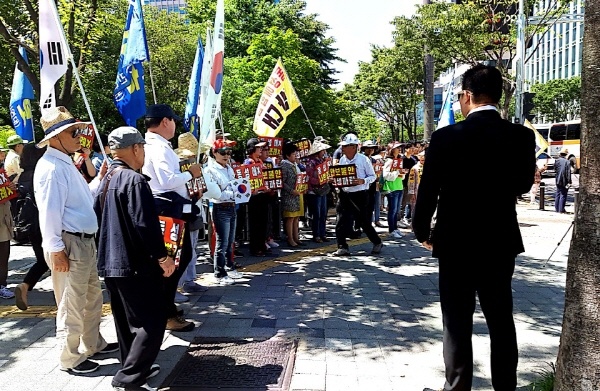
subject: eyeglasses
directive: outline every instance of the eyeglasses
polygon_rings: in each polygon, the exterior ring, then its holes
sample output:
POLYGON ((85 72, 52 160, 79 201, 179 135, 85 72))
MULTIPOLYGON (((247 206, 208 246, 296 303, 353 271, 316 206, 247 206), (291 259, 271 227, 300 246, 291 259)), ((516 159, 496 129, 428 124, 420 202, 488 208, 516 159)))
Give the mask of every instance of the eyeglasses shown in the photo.
POLYGON ((219 153, 221 155, 232 155, 232 150, 224 148, 219 148, 221 149, 217 149, 215 152, 219 153))

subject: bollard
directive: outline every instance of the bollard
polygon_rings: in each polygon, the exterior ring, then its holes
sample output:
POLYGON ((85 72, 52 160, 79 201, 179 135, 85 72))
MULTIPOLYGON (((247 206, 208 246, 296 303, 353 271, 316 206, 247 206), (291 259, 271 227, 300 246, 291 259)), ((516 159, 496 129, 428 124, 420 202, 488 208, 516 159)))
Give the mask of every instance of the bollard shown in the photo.
POLYGON ((539 192, 539 210, 545 210, 545 183, 543 182, 540 183, 539 192))

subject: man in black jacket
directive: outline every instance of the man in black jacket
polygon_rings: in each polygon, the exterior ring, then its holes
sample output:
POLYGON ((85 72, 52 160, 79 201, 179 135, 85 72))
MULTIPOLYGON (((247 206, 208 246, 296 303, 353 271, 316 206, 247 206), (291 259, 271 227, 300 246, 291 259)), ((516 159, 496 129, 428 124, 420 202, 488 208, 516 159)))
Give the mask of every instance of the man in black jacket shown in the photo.
POLYGON ((127 389, 151 389, 146 382, 147 378, 156 375, 160 368, 154 362, 160 349, 167 321, 163 289, 164 279, 175 271, 175 263, 167 254, 153 197, 146 178, 137 172, 143 165, 145 140, 134 127, 120 127, 110 133, 108 141, 114 160, 95 197, 94 207, 99 224, 98 267, 100 276, 104 277, 110 297, 120 350, 122 367, 113 378, 112 383, 116 390, 127 389))
POLYGON ((511 285, 516 256, 524 250, 515 207, 517 196, 526 192, 531 188, 534 179, 535 159, 535 141, 533 132, 523 126, 511 123, 501 118, 497 106, 502 94, 503 79, 499 71, 493 67, 478 65, 464 73, 459 100, 465 120, 434 132, 427 152, 412 224, 417 239, 439 259, 439 287, 444 329, 443 344, 446 378, 444 390, 460 391, 471 390, 473 372, 472 329, 477 296, 488 326, 491 342, 491 360, 492 384, 495 390, 515 390, 517 379, 516 373, 518 357, 516 334, 512 311, 513 307, 511 285), (493 188, 489 185, 489 170, 485 164, 470 165, 466 189, 457 185, 455 173, 459 167, 453 167, 457 150, 469 150, 471 161, 483 162, 491 149, 509 139, 513 148, 510 174, 500 186, 493 188), (471 197, 466 201, 465 194, 468 189, 484 189, 487 193, 486 197, 471 197), (435 227, 431 230, 433 215, 437 208, 435 227))

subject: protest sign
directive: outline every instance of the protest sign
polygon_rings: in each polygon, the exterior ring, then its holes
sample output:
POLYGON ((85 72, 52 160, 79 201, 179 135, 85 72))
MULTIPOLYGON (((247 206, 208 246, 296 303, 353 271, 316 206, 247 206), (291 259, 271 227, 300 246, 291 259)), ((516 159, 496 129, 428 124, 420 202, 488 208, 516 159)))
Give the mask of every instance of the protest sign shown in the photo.
POLYGON ((297 159, 300 159, 305 157, 308 156, 308 153, 311 147, 311 141, 307 139, 303 139, 295 142, 293 143, 297 146, 298 150, 296 151, 296 155, 297 159))
POLYGON ((316 170, 318 175, 319 185, 323 185, 329 181, 329 169, 331 165, 331 161, 332 160, 328 159, 322 163, 316 166, 316 170))
POLYGON ((234 169, 236 178, 248 178, 252 191, 262 190, 266 189, 263 176, 262 169, 262 164, 258 164, 254 163, 256 164, 242 165, 234 169))
POLYGON ((94 129, 92 123, 85 128, 81 129, 80 138, 80 142, 81 148, 86 148, 92 150, 92 148, 94 140, 94 129))
POLYGON ((329 170, 329 175, 333 186, 336 187, 354 186, 353 182, 356 178, 356 166, 353 164, 346 165, 339 165, 331 166, 329 170))
POLYGON ((168 255, 174 259, 176 267, 178 266, 180 261, 182 246, 183 248, 183 238, 185 227, 185 222, 182 220, 164 216, 159 216, 160 225, 168 255))
POLYGON ((390 171, 398 171, 402 169, 402 159, 393 159, 390 167, 390 171))
POLYGON ((260 137, 259 139, 268 143, 269 153, 268 151, 268 156, 271 157, 280 157, 282 154, 283 138, 271 137, 260 137))
POLYGON ((281 168, 275 168, 271 169, 267 169, 263 171, 263 176, 264 182, 266 187, 271 190, 275 190, 283 188, 282 176, 282 172, 281 168))
POLYGON ((303 194, 307 192, 308 190, 308 184, 309 178, 307 174, 303 172, 298 174, 297 173, 296 180, 295 189, 298 193, 303 194))
POLYGON ((0 168, 0 204, 4 203, 18 196, 18 192, 13 190, 9 188, 11 182, 3 168, 0 168))
MULTIPOLYGON (((198 178, 193 178, 185 184, 189 195, 192 198, 197 197, 201 197, 201 193, 203 193, 207 191, 206 183, 201 169, 201 174, 198 178)), ((188 171, 190 166, 196 163, 195 158, 187 158, 189 159, 184 159, 179 162, 181 172, 188 171)))

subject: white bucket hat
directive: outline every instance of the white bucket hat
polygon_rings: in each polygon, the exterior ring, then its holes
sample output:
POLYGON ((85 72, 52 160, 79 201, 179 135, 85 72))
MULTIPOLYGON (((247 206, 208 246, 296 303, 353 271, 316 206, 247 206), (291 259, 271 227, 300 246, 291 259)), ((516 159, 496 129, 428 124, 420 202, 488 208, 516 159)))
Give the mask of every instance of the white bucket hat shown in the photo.
POLYGON ((320 136, 315 137, 315 138, 307 155, 309 156, 315 154, 324 150, 326 150, 331 147, 331 146, 325 143, 326 141, 320 136))

